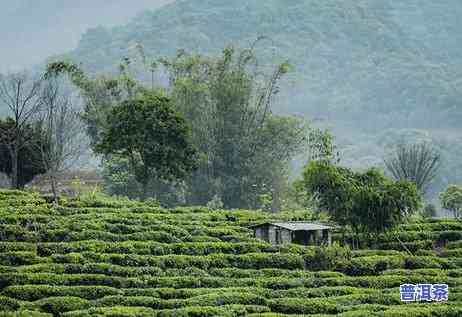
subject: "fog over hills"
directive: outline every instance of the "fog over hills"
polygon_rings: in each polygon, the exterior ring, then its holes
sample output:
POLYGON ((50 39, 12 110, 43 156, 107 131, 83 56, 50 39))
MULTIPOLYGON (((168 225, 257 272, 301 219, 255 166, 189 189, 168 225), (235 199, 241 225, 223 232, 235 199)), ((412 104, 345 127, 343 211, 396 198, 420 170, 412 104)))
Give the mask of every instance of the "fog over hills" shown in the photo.
POLYGON ((0 41, 1 45, 0 54, 0 71, 11 71, 24 68, 43 61, 48 56, 68 51, 75 48, 83 32, 89 28, 100 25, 109 26, 126 23, 142 9, 154 9, 172 0, 83 0, 76 1, 68 0, 0 0, 0 41))
POLYGON ((462 39, 461 28, 462 2, 455 0, 440 2, 413 0, 403 2, 376 0, 317 1, 249 0, 226 1, 222 0, 184 0, 177 1, 158 10, 145 12, 125 26, 93 29, 84 34, 78 48, 69 55, 92 71, 111 71, 124 56, 129 56, 134 45, 140 42, 151 56, 170 56, 179 48, 206 54, 216 54, 226 45, 246 47, 259 36, 267 36, 271 39, 261 51, 263 59, 276 61, 288 58, 295 67, 278 100, 275 111, 302 114, 311 119, 316 119, 334 131, 344 154, 344 164, 359 167, 382 164, 385 153, 401 138, 413 141, 428 140, 441 150, 445 164, 433 189, 433 196, 449 183, 462 182, 462 164, 458 158, 462 152, 462 107, 460 103, 462 92, 462 39))

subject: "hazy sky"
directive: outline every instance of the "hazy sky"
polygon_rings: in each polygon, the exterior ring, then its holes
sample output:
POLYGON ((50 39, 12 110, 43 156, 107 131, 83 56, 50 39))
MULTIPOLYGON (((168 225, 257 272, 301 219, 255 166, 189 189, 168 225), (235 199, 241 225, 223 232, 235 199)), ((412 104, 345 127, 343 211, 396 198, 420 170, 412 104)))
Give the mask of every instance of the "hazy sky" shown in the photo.
POLYGON ((76 47, 82 33, 89 28, 100 25, 109 26, 126 23, 131 18, 144 9, 155 9, 174 0, 0 0, 0 72, 5 72, 19 70, 40 62, 50 55, 66 52, 76 47))

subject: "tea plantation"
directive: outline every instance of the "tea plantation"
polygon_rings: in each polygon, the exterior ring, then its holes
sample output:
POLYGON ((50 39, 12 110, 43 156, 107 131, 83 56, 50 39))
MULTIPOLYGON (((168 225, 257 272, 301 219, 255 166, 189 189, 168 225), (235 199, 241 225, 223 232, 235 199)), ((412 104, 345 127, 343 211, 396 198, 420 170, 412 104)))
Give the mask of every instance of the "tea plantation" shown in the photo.
MULTIPOLYGON (((373 248, 353 251, 335 246, 327 249, 294 245, 274 246, 253 238, 249 225, 261 222, 272 216, 258 211, 211 211, 205 208, 183 208, 168 210, 151 205, 127 200, 67 200, 56 208, 36 194, 14 191, 0 191, 0 316, 64 316, 68 317, 99 316, 157 316, 161 317, 192 316, 318 316, 371 317, 378 316, 430 316, 451 317, 462 316, 462 223, 452 220, 415 221, 401 226, 398 236, 384 235, 369 245, 373 248), (449 302, 400 302, 399 285, 405 283, 419 284, 424 282, 449 284, 449 302)), ((289 219, 297 215, 280 214, 279 219, 289 219)))

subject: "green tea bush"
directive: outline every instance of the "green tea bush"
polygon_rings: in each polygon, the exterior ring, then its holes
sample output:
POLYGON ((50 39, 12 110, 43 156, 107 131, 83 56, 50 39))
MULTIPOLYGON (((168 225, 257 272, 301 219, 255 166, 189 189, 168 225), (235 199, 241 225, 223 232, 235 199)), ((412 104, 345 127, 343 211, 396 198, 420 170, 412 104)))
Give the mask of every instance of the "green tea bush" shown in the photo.
POLYGON ((0 253, 0 265, 11 266, 17 266, 34 264, 48 261, 48 259, 44 258, 37 257, 36 252, 24 251, 18 251, 16 252, 6 252, 0 253))
POLYGON ((64 296, 66 297, 50 297, 34 302, 34 305, 38 307, 43 311, 55 315, 60 315, 61 313, 76 310, 81 310, 90 307, 90 302, 82 298, 76 297, 64 296))
POLYGON ((64 296, 79 297, 85 299, 92 300, 111 295, 119 295, 123 293, 121 290, 106 286, 63 286, 41 285, 13 285, 4 289, 2 292, 6 296, 26 301, 35 301, 47 297, 64 296))
POLYGON ((176 304, 174 300, 173 301, 169 301, 158 298, 153 297, 141 296, 108 296, 97 300, 93 302, 95 306, 119 306, 117 305, 126 306, 143 307, 147 307, 155 309, 169 309, 183 306, 180 301, 176 304))
POLYGON ((0 253, 13 252, 23 251, 34 252, 36 251, 36 247, 33 243, 21 242, 0 242, 0 253))
POLYGON ((306 267, 311 270, 332 270, 343 266, 347 262, 351 260, 352 254, 349 248, 342 247, 337 244, 332 245, 334 246, 323 248, 325 247, 318 247, 314 248, 314 252, 307 252, 304 258, 306 267))
POLYGON ((0 311, 0 317, 53 317, 53 315, 47 313, 43 313, 36 311, 26 310, 22 310, 20 311, 12 312, 4 311, 0 311))
POLYGON ((446 259, 439 258, 435 257, 425 256, 416 256, 412 257, 408 257, 405 259, 404 268, 409 269, 435 268, 440 269, 444 268, 445 269, 456 268, 451 263, 451 262, 446 259))
POLYGON ((6 206, 0 198, 0 312, 0 316, 111 316, 115 317, 176 316, 273 316, 360 317, 407 316, 413 312, 418 316, 457 316, 462 297, 462 267, 460 223, 451 220, 415 219, 397 228, 397 235, 414 255, 410 255, 393 234, 381 235, 377 238, 363 236, 364 245, 374 245, 377 249, 352 250, 335 244, 330 247, 307 247, 293 244, 275 245, 254 238, 250 225, 267 221, 297 218, 302 214, 274 214, 240 210, 214 211, 200 207, 165 209, 137 202, 96 198, 97 202, 72 200, 62 200, 63 206, 55 207, 32 195, 16 193, 8 196, 6 206), (423 303, 402 305, 399 299, 400 283, 445 283, 451 287, 449 303, 423 303))
POLYGON ((273 298, 283 298, 288 297, 305 298, 328 297, 356 294, 367 292, 369 291, 366 290, 348 286, 322 286, 324 287, 312 288, 294 288, 286 290, 278 290, 273 292, 272 295, 273 298))
POLYGON ((139 279, 131 278, 124 278, 94 274, 64 274, 42 273, 5 273, 0 275, 0 290, 11 285, 20 285, 35 284, 44 285, 48 284, 53 285, 76 286, 96 285, 105 286, 109 286, 117 288, 142 287, 147 284, 139 279))
POLYGON ((416 241, 411 241, 401 243, 397 241, 395 241, 380 243, 378 247, 389 250, 398 250, 403 252, 408 250, 411 252, 415 253, 422 250, 432 250, 434 247, 435 241, 433 240, 420 240, 416 241))
POLYGON ((277 299, 269 301, 269 306, 271 309, 271 311, 289 314, 336 314, 342 311, 339 305, 337 305, 335 301, 327 299, 311 299, 289 298, 284 298, 282 299, 277 299))
POLYGON ((437 239, 437 240, 442 241, 455 241, 462 240, 462 232, 459 228, 459 231, 443 231, 439 232, 437 239))
POLYGON ((262 297, 257 295, 244 292, 245 293, 239 292, 224 292, 222 293, 207 294, 198 296, 186 300, 185 303, 188 306, 218 306, 234 304, 267 306, 266 299, 262 297))
POLYGON ((87 310, 81 310, 69 312, 62 314, 63 317, 89 317, 87 316, 95 317, 100 316, 123 317, 151 317, 157 315, 157 311, 150 308, 144 307, 131 307, 115 306, 113 307, 107 307, 91 308, 87 310))
POLYGON ((401 255, 396 256, 367 256, 354 258, 346 264, 340 269, 346 274, 354 276, 367 275, 376 275, 388 269, 392 269, 399 268, 403 267, 405 263, 405 258, 401 255))
POLYGON ((17 310, 20 306, 19 302, 15 299, 10 298, 5 296, 0 296, 0 311, 12 311, 17 310))
POLYGON ((410 307, 408 305, 399 307, 393 307, 385 311, 382 316, 387 317, 406 317, 410 316, 417 317, 457 317, 462 315, 462 309, 459 305, 459 307, 436 306, 432 307, 425 306, 417 307, 410 307))
POLYGON ((269 308, 265 307, 248 305, 250 306, 236 305, 227 305, 229 306, 215 307, 200 306, 194 307, 194 306, 178 309, 164 310, 157 312, 157 317, 219 317, 226 317, 245 316, 250 313, 258 313, 262 312, 269 311, 269 308))

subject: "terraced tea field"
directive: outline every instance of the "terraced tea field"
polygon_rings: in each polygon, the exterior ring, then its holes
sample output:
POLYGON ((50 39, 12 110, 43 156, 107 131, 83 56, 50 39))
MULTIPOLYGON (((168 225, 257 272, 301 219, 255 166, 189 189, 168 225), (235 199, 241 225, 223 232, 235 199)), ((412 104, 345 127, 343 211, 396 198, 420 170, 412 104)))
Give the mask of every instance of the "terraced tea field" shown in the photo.
POLYGON ((183 208, 168 210, 129 201, 69 201, 62 207, 53 207, 35 194, 7 191, 0 191, 0 312, 0 316, 137 316, 195 316, 332 316, 426 316, 453 317, 462 316, 462 223, 448 220, 409 223, 401 227, 399 237, 413 255, 404 250, 395 237, 383 235, 375 244, 376 249, 366 249, 350 252, 337 248, 325 249, 293 245, 273 246, 254 238, 247 226, 267 220, 270 215, 248 211, 211 211, 205 208, 183 208), (449 302, 401 303, 399 289, 400 283, 448 283, 449 302))

